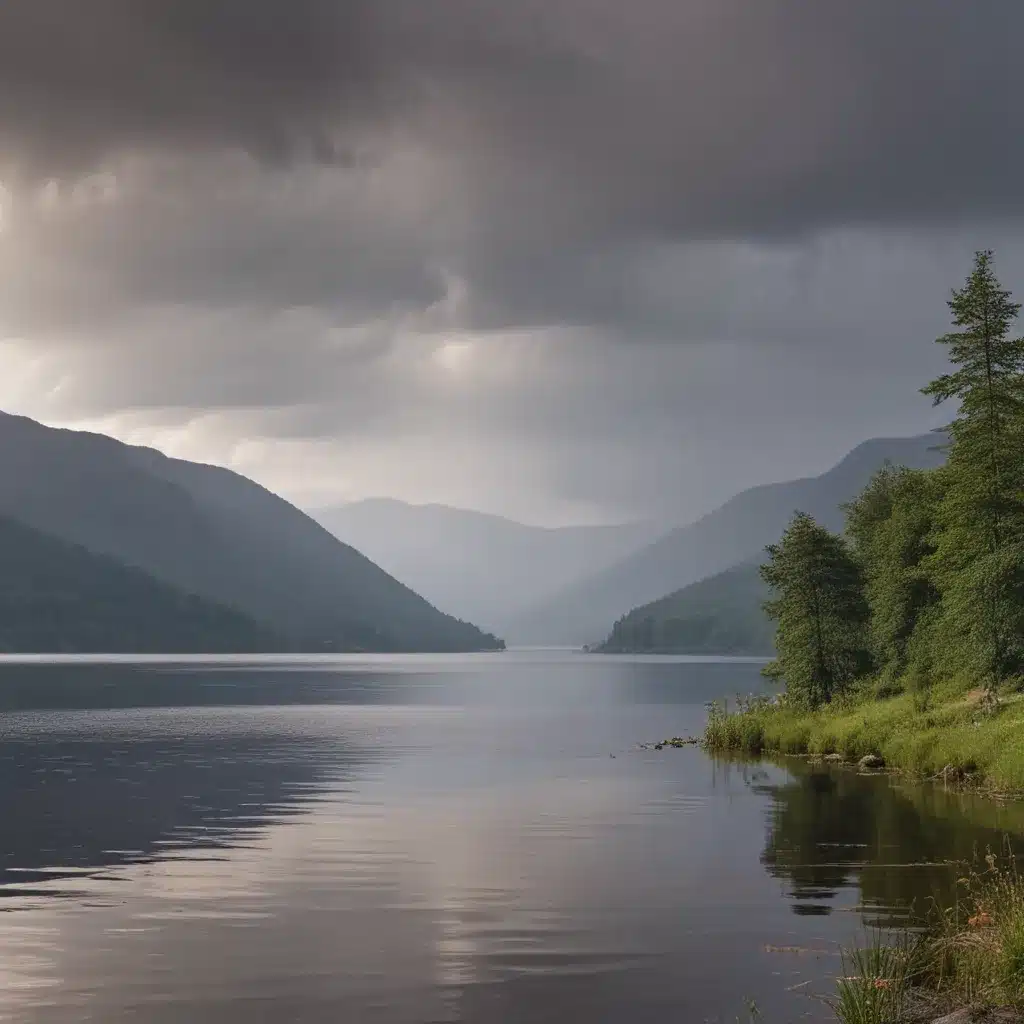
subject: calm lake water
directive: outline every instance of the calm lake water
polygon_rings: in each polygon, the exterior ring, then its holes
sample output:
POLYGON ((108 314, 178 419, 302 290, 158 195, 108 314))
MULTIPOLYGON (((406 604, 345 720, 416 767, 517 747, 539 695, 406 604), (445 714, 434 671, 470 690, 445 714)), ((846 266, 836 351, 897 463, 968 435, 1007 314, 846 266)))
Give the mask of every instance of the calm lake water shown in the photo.
POLYGON ((697 749, 641 750, 638 743, 700 730, 708 699, 760 689, 759 664, 735 660, 617 659, 568 653, 514 652, 466 657, 181 660, 171 663, 0 663, 0 1021, 279 1022, 541 1022, 746 1021, 750 998, 768 1021, 828 1020, 814 993, 827 992, 839 967, 836 945, 950 892, 955 860, 1024 832, 1024 810, 836 769, 716 763, 697 749))

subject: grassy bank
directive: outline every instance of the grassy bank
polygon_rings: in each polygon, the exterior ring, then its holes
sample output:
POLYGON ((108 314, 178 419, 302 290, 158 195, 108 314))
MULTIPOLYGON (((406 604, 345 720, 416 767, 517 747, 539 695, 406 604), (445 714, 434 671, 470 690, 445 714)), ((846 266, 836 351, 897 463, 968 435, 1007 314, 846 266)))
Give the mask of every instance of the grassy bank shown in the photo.
POLYGON ((711 751, 820 756, 836 755, 853 762, 869 754, 882 756, 887 768, 921 775, 965 779, 1000 792, 1024 792, 1024 694, 1009 693, 989 699, 982 691, 965 692, 964 686, 951 683, 923 695, 907 693, 884 697, 871 690, 843 700, 835 700, 816 711, 803 710, 784 699, 740 701, 733 712, 721 705, 712 706, 703 741, 711 751))

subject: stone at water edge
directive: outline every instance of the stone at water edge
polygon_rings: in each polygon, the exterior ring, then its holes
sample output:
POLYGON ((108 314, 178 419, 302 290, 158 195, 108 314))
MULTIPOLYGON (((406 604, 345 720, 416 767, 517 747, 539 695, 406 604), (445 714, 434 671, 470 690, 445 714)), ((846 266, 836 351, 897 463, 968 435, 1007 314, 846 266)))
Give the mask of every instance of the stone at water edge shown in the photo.
POLYGON ((838 753, 829 753, 824 756, 824 761, 832 763, 842 763, 845 759, 843 755, 838 753))
POLYGON ((965 1008, 943 1016, 932 1021, 932 1024, 972 1024, 973 1021, 984 1019, 976 1017, 973 1011, 969 1008, 965 1008))
POLYGON ((863 769, 881 769, 885 767, 885 762, 883 758, 875 754, 868 754, 861 758, 858 764, 858 768, 863 769))

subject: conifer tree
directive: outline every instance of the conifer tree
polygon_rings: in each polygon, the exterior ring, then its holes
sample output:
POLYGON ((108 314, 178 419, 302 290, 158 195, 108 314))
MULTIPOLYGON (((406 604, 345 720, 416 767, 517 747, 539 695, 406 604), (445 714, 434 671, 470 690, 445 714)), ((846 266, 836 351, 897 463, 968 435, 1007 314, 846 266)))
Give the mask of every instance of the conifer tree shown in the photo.
POLYGON ((788 695, 801 703, 815 708, 848 688, 851 682, 869 666, 864 634, 868 616, 860 572, 843 539, 822 528, 812 517, 798 511, 778 544, 768 546, 769 561, 761 567, 761 576, 774 592, 764 609, 777 623, 776 643, 777 657, 765 670, 768 676, 785 679, 788 695))
POLYGON ((959 412, 949 428, 952 441, 947 469, 945 494, 939 508, 934 569, 942 594, 950 651, 993 686, 1020 669, 1024 660, 1024 340, 1010 335, 1020 309, 995 276, 991 251, 977 252, 973 271, 962 289, 953 292, 949 305, 956 331, 937 339, 948 348, 954 370, 935 379, 923 391, 937 403, 957 399, 959 412))

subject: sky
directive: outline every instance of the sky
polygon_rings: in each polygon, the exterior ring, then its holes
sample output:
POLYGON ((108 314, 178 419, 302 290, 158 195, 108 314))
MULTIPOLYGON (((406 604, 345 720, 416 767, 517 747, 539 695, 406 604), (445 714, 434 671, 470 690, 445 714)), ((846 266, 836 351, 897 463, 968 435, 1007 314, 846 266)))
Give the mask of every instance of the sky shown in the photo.
POLYGON ((7 0, 0 7, 0 407, 57 425, 84 427, 246 473, 307 509, 377 495, 482 509, 546 525, 656 517, 685 522, 751 484, 822 471, 864 438, 920 432, 945 420, 917 390, 942 368, 949 290, 965 278, 976 248, 993 248, 1004 284, 1024 293, 1024 3, 1004 0, 334 0, 7 0))

